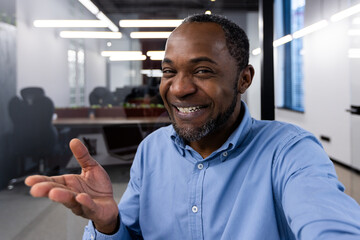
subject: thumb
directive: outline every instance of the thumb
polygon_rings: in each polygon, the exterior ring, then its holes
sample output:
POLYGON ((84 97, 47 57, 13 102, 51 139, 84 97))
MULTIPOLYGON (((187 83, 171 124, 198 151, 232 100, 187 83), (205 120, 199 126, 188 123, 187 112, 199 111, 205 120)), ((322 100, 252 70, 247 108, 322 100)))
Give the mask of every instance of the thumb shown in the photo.
POLYGON ((90 156, 90 155, 86 146, 78 139, 75 138, 71 140, 69 144, 71 150, 74 156, 75 157, 82 168, 86 168, 91 166, 95 166, 99 164, 90 156))

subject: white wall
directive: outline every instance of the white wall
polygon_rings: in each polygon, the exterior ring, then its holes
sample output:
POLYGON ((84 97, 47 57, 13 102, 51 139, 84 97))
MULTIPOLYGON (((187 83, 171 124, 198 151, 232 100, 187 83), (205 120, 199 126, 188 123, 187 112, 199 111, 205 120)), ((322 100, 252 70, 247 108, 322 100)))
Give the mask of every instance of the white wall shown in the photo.
MULTIPOLYGON (((304 45, 304 101, 305 113, 298 113, 276 108, 276 120, 284 121, 294 123, 314 133, 318 138, 323 135, 331 138, 330 142, 322 141, 323 146, 330 157, 349 165, 352 165, 351 158, 351 133, 350 114, 344 110, 350 108, 350 80, 349 59, 347 55, 349 47, 349 38, 347 34, 350 24, 348 19, 335 23, 330 22, 329 26, 319 31, 303 37, 304 45)), ((313 0, 311 1, 306 1, 305 18, 305 27, 322 19, 329 19, 331 15, 360 1, 349 1, 333 0, 329 1, 313 0)))
MULTIPOLYGON (((55 106, 60 107, 69 106, 69 91, 68 76, 67 53, 71 40, 63 39, 59 37, 59 29, 41 28, 37 28, 33 27, 33 21, 37 19, 95 19, 95 17, 82 6, 78 1, 68 0, 49 0, 45 1, 41 0, 17 0, 17 12, 18 42, 17 62, 18 72, 17 86, 18 92, 24 87, 33 86, 40 86, 44 88, 46 95, 50 97, 54 102, 55 106)), ((80 40, 85 48, 85 76, 87 96, 94 86, 100 85, 104 86, 106 82, 106 60, 100 56, 100 46, 102 42, 98 40, 80 40)))
POLYGON ((97 41, 92 39, 88 39, 90 40, 85 41, 85 103, 88 107, 89 103, 89 95, 92 90, 96 87, 101 86, 106 86, 106 79, 107 73, 106 64, 106 59, 101 56, 101 49, 103 49, 106 41, 97 41))

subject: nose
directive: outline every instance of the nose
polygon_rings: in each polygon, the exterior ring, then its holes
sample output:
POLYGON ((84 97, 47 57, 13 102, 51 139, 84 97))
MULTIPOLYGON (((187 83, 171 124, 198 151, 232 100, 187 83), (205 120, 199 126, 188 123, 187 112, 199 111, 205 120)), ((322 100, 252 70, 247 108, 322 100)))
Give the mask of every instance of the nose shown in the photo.
POLYGON ((176 77, 173 80, 170 87, 170 93, 176 97, 179 98, 183 98, 190 95, 195 93, 197 89, 191 76, 184 74, 180 74, 178 73, 176 77))

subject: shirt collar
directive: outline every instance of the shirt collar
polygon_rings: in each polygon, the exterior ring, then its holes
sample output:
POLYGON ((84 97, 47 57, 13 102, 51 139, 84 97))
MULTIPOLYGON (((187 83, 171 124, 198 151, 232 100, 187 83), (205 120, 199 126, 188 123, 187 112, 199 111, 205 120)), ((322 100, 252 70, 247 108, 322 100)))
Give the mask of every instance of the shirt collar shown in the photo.
MULTIPOLYGON (((234 131, 223 145, 209 156, 212 156, 217 153, 220 152, 227 150, 227 151, 231 151, 241 145, 241 144, 244 140, 250 131, 252 122, 252 119, 249 111, 247 106, 245 102, 241 101, 242 105, 242 108, 244 108, 244 113, 240 124, 239 125, 234 131)), ((179 152, 183 155, 186 153, 184 153, 186 146, 186 145, 184 141, 176 132, 172 126, 171 125, 170 131, 170 135, 171 139, 178 148, 179 152)))

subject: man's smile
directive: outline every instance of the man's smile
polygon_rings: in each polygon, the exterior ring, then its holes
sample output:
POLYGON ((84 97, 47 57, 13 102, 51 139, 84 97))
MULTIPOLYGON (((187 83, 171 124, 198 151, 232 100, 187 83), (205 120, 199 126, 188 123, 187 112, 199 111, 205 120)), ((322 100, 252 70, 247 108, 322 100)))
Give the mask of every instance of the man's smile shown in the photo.
POLYGON ((192 107, 176 107, 178 111, 180 111, 182 113, 190 113, 198 111, 201 109, 201 106, 194 106, 192 107))
POLYGON ((205 109, 209 108, 208 107, 208 105, 196 105, 198 104, 190 105, 183 105, 175 104, 177 105, 172 105, 175 111, 172 111, 175 113, 173 113, 179 120, 183 120, 187 121, 192 120, 190 121, 198 120, 201 115, 205 113, 205 109))

